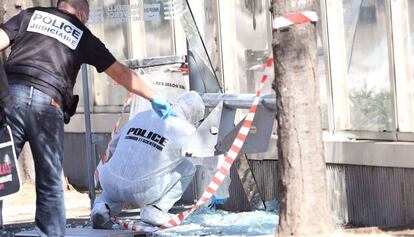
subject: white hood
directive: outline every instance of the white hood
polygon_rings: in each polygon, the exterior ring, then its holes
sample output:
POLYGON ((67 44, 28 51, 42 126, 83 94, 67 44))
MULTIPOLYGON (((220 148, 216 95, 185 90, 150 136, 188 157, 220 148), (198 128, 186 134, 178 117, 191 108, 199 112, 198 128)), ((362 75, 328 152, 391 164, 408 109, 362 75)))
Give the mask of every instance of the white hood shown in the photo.
POLYGON ((178 97, 176 102, 173 106, 173 110, 177 116, 188 121, 190 124, 195 125, 204 117, 205 107, 204 103, 201 97, 197 92, 193 91, 189 91, 179 97, 178 97))

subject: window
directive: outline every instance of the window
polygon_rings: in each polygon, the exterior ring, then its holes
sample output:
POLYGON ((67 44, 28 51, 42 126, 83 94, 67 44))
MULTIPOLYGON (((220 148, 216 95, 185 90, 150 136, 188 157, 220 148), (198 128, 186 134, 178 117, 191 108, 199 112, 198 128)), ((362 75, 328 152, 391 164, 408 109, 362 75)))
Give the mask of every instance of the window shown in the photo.
MULTIPOLYGON (((107 47, 120 62, 130 59, 165 56, 175 55, 174 28, 174 23, 171 17, 172 4, 172 0, 133 0, 125 2, 121 0, 111 1, 105 1, 91 0, 89 2, 91 11, 88 26, 93 33, 104 42, 107 47)), ((88 67, 88 74, 91 85, 90 87, 93 100, 95 106, 116 106, 121 105, 128 92, 122 87, 114 85, 114 82, 104 73, 99 74, 93 67, 88 67)), ((77 93, 82 91, 81 77, 79 73, 76 88, 77 93)))
POLYGON ((394 126, 393 113, 392 91, 389 64, 390 66, 387 32, 387 0, 343 0, 342 2, 330 0, 327 6, 329 39, 330 44, 331 76, 333 92, 334 117, 335 129, 340 130, 367 131, 392 131, 394 126))
MULTIPOLYGON (((256 0, 254 1, 219 1, 221 35, 222 41, 223 72, 225 83, 225 92, 230 94, 245 93, 254 93, 257 91, 263 71, 263 65, 268 57, 272 56, 270 15, 269 8, 270 2, 265 0, 256 0)), ((263 94, 275 94, 271 86, 274 77, 272 74, 268 79, 263 90, 263 94)))

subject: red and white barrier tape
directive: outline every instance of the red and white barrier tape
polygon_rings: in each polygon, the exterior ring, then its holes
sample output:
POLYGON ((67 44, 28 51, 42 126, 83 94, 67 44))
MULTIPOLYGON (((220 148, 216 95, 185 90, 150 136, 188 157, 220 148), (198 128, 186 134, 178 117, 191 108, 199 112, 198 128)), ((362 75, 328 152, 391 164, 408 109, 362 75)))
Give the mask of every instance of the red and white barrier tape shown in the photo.
POLYGON ((273 25, 273 29, 277 29, 297 24, 307 23, 311 22, 315 22, 318 21, 318 16, 316 12, 314 11, 303 11, 305 12, 298 13, 294 13, 283 16, 277 17, 274 19, 272 25, 273 25))
POLYGON ((123 104, 123 108, 121 114, 114 127, 112 130, 109 142, 105 152, 101 157, 101 159, 95 170, 94 176, 95 186, 96 187, 99 181, 99 171, 98 171, 101 167, 103 165, 108 162, 108 157, 110 157, 110 152, 109 145, 111 142, 115 134, 118 133, 121 119, 122 119, 122 116, 125 112, 127 107, 131 102, 134 94, 133 93, 129 93, 127 97, 125 99, 123 104))
POLYGON ((113 218, 113 221, 119 225, 123 228, 127 230, 141 232, 154 232, 158 230, 159 230, 159 228, 154 226, 150 226, 138 225, 131 223, 129 223, 125 221, 119 220, 115 218, 113 218))

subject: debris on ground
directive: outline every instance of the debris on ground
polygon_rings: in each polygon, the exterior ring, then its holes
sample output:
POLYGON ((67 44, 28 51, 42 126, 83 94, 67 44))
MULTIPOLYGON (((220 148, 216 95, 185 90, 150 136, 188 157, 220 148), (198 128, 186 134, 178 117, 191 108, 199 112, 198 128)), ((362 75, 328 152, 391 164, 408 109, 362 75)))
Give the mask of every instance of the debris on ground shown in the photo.
MULTIPOLYGON (((273 236, 276 231, 278 221, 277 206, 267 202, 268 209, 249 212, 234 213, 221 210, 211 210, 204 206, 191 215, 178 227, 165 230, 159 230, 146 236, 160 237, 163 236, 167 237, 172 236, 269 236, 273 236)), ((3 206, 3 215, 5 223, 5 229, 8 234, 0 235, 6 237, 22 231, 33 231, 34 227, 35 199, 34 185, 29 185, 25 184, 19 193, 5 199, 3 206)), ((92 229, 89 218, 90 212, 90 201, 87 194, 79 192, 74 189, 69 189, 65 191, 65 201, 67 213, 67 228, 88 230, 92 229)), ((387 236, 414 236, 414 228, 381 228, 377 227, 355 228, 343 228, 339 227, 333 236, 374 236, 378 237, 387 236)), ((139 222, 139 209, 126 209, 121 218, 124 220, 139 222)), ((172 208, 177 213, 187 208, 186 206, 180 206, 172 208)), ((117 230, 123 229, 118 225, 117 230)))

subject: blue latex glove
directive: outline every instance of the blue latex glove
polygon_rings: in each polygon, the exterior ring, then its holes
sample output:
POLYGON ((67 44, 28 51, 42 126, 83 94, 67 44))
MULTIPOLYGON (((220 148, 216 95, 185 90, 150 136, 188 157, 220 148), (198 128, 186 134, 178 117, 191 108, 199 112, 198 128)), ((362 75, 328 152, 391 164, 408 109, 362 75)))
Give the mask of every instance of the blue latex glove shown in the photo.
POLYGON ((227 198, 223 199, 217 198, 213 195, 211 198, 211 203, 207 206, 211 209, 214 209, 214 211, 217 207, 217 205, 223 205, 227 200, 227 198))
POLYGON ((171 105, 166 101, 162 99, 156 98, 155 97, 149 102, 151 102, 152 108, 160 117, 161 119, 162 120, 173 114, 171 105))

